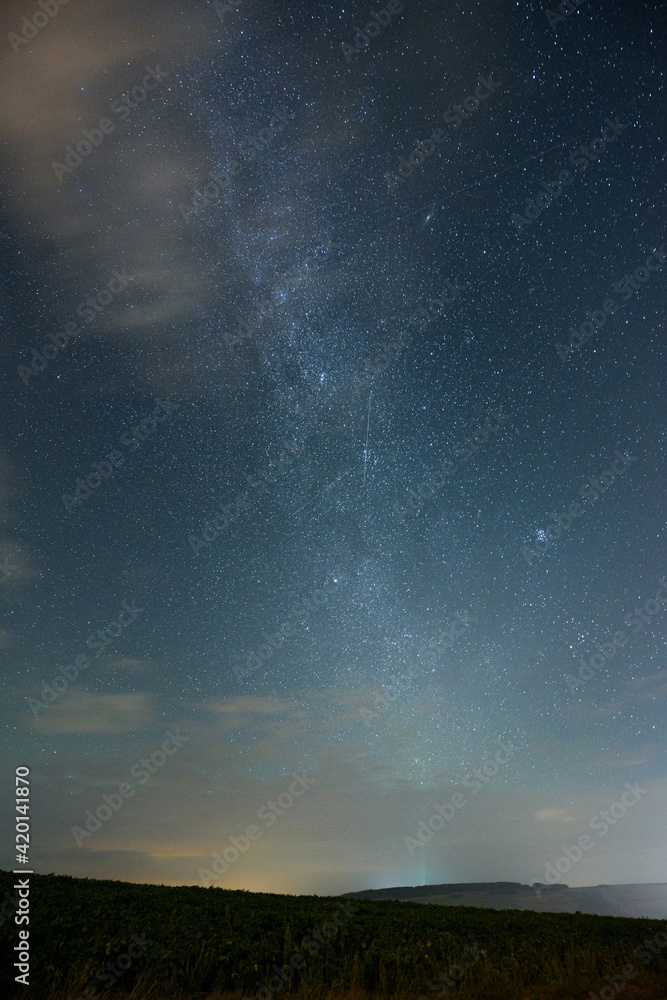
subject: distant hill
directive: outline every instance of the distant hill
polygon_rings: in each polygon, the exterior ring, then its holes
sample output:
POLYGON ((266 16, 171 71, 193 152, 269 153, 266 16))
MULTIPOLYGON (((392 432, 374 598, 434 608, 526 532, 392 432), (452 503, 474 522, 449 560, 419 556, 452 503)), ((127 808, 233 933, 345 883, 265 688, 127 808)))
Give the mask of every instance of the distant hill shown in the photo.
POLYGON ((548 885, 537 883, 532 886, 514 882, 494 882, 490 883, 460 883, 375 889, 342 894, 346 899, 393 900, 454 906, 468 905, 483 908, 529 910, 539 912, 579 912, 606 916, 645 917, 655 919, 667 919, 667 883, 605 885, 571 888, 564 884, 548 885))

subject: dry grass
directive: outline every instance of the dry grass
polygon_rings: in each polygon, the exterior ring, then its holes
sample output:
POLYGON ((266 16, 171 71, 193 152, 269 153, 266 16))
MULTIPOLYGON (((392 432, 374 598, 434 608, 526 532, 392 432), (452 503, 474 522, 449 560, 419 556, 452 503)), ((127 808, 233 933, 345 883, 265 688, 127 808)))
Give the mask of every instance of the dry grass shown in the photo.
MULTIPOLYGON (((510 992, 503 988, 463 983, 456 989, 440 993, 434 991, 426 993, 418 986, 412 991, 390 992, 372 992, 353 988, 345 990, 325 987, 299 989, 288 991, 280 990, 272 994, 272 1000, 419 1000, 420 995, 438 1000, 544 1000, 593 1000, 591 993, 597 998, 605 983, 587 979, 575 985, 567 987, 536 987, 527 991, 524 986, 510 992)), ((130 993, 122 994, 122 1000, 257 1000, 254 992, 216 990, 204 993, 173 993, 155 989, 147 990, 139 987, 130 993)), ((637 981, 630 981, 622 989, 615 992, 613 998, 607 993, 603 1000, 667 1000, 667 977, 646 973, 637 981)), ((86 984, 77 983, 73 986, 52 994, 48 1000, 73 1000, 80 995, 86 984)), ((21 993, 28 998, 30 993, 21 993)))

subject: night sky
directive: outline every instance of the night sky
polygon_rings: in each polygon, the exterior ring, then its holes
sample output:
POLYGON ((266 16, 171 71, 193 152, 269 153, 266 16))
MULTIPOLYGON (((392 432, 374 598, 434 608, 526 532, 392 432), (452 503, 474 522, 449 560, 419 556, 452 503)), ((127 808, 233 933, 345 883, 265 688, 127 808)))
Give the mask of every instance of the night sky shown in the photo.
POLYGON ((596 883, 667 882, 665 726, 667 599, 664 505, 664 307, 667 235, 664 212, 664 7, 648 0, 592 0, 549 11, 538 2, 363 4, 107 0, 42 7, 12 0, 3 6, 0 126, 2 132, 0 513, 0 663, 3 725, 0 868, 13 867, 15 767, 31 768, 31 865, 36 872, 321 895, 391 885, 504 880, 596 883))

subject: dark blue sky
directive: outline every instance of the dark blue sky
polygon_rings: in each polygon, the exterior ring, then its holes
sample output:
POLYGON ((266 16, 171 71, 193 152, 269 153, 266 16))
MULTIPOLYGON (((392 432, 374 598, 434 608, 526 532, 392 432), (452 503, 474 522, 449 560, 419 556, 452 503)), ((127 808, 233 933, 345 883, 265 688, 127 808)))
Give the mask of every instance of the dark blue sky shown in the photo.
POLYGON ((377 7, 321 4, 143 4, 106 0, 83 12, 66 5, 28 40, 19 41, 26 5, 10 2, 2 13, 2 341, 0 658, 6 743, 1 772, 9 783, 17 765, 30 766, 33 797, 31 860, 36 871, 173 883, 204 882, 217 854, 230 862, 216 884, 259 890, 321 893, 425 882, 538 880, 586 833, 593 843, 559 880, 575 885, 667 880, 662 843, 665 824, 664 639, 667 627, 664 501, 664 100, 657 3, 590 1, 552 24, 539 4, 410 5, 368 22, 377 7), (409 840, 457 791, 465 803, 416 848, 409 840))

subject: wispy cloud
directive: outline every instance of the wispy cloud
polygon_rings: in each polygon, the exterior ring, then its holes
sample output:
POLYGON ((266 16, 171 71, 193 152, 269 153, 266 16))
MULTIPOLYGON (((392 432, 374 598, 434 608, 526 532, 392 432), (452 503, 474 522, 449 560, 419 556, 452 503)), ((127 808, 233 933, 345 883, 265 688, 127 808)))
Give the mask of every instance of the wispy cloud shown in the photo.
POLYGON ((575 821, 575 817, 567 810, 561 808, 539 809, 535 814, 535 819, 541 822, 563 822, 570 823, 575 821))
POLYGON ((149 697, 143 694, 94 694, 73 690, 64 698, 50 706, 47 711, 33 723, 33 727, 37 732, 65 735, 84 735, 98 733, 128 733, 151 728, 156 725, 149 697))
POLYGON ((206 702, 204 707, 217 713, 243 716, 252 715, 270 715, 291 710, 295 708, 298 703, 286 700, 280 700, 268 697, 247 695, 221 700, 206 702))
POLYGON ((149 659, 110 657, 101 661, 102 665, 112 670, 127 671, 144 671, 152 669, 156 666, 155 662, 149 659))
MULTIPOLYGON (((91 333, 144 344, 157 326, 166 328, 160 338, 164 349, 184 358, 185 344, 169 340, 174 323, 192 316, 213 294, 213 284, 202 276, 201 268, 184 257, 178 225, 164 212, 177 177, 197 177, 211 168, 201 142, 183 142, 175 150, 172 132, 188 94, 178 82, 188 59, 215 45, 218 25, 215 16, 204 7, 188 11, 187 32, 177 16, 158 19, 149 31, 136 30, 136 12, 129 0, 105 0, 85 8, 68 7, 19 54, 6 56, 0 69, 0 87, 4 99, 0 108, 0 127, 14 154, 5 179, 14 225, 19 231, 36 227, 59 245, 59 288, 36 293, 35 317, 45 309, 40 294, 58 300, 47 303, 65 324, 78 302, 106 282, 112 267, 125 267, 136 276, 125 298, 117 302, 91 329, 91 333), (58 180, 51 163, 64 161, 67 148, 84 140, 83 129, 96 128, 102 117, 114 119, 115 130, 70 175, 58 180), (123 120, 112 114, 111 102, 141 83, 147 65, 158 65, 169 74, 149 100, 123 120), (93 195, 98 207, 93 213, 89 207, 93 195), (183 46, 184 33, 191 48, 183 46)), ((25 11, 18 3, 3 8, 3 24, 20 27, 25 11)), ((142 376, 156 387, 159 368, 154 357, 142 362, 142 376)), ((183 366, 174 361, 173 377, 182 384, 183 366)))
POLYGON ((667 671, 658 671, 642 677, 636 677, 626 682, 622 687, 619 695, 603 704, 596 704, 583 702, 574 702, 568 706, 567 713, 571 718, 579 721, 585 719, 598 720, 612 718, 632 705, 648 701, 661 701, 667 694, 667 671))

